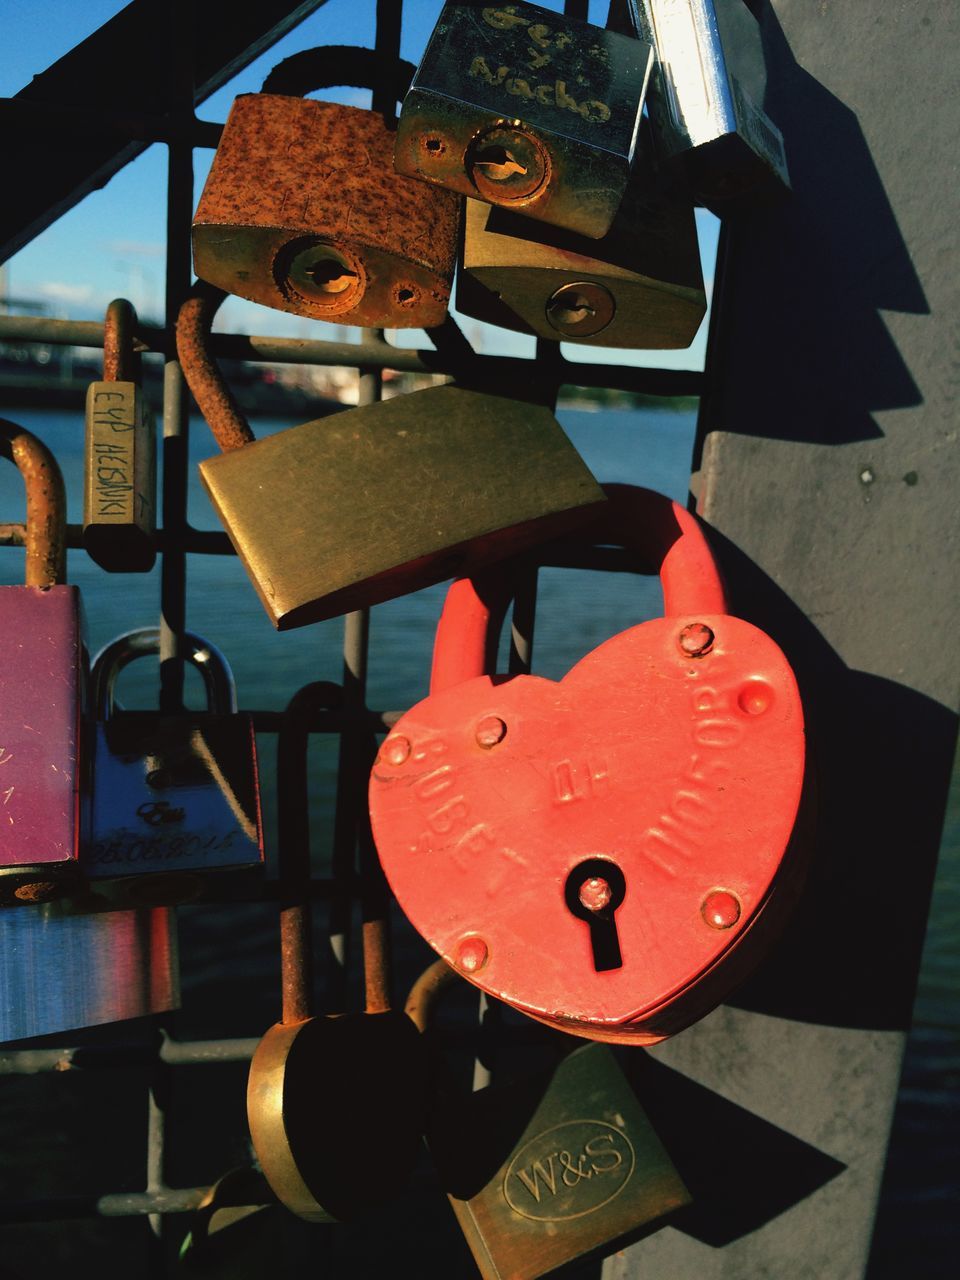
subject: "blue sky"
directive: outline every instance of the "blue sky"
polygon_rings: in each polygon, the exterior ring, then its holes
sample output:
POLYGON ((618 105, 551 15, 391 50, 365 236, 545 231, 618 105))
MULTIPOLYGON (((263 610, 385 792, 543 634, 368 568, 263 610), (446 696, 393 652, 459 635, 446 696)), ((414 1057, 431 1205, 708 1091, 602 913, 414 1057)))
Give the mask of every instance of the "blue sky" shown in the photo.
MULTIPOLYGON (((75 318, 99 318, 111 297, 129 296, 143 316, 158 317, 162 309, 164 268, 166 148, 158 143, 112 178, 105 188, 90 195, 6 263, 6 290, 12 298, 33 298, 47 303, 51 314, 75 318)), ((0 68, 0 95, 10 96, 125 6, 115 0, 38 0, 6 0, 0 68)), ((271 67, 293 52, 322 43, 372 45, 375 25, 375 0, 331 0, 198 108, 200 118, 223 122, 235 95, 258 90, 271 67)), ((300 337, 359 337, 358 330, 346 331, 232 298, 222 308, 216 327, 226 330, 300 337)), ((706 319, 691 349, 675 352, 620 352, 563 344, 564 354, 573 359, 607 358, 613 361, 676 368, 702 368, 706 330, 706 319)), ((405 0, 402 55, 416 64, 442 6, 442 0, 405 0)), ((460 322, 474 344, 487 353, 529 354, 534 341, 463 317, 460 322)), ((718 224, 712 215, 697 211, 705 278, 711 285, 718 224)), ((194 154, 196 204, 214 153, 200 148, 194 154)), ((366 106, 369 96, 354 90, 332 90, 316 96, 366 106)), ((407 330, 387 335, 401 346, 430 345, 421 331, 407 330)), ((606 19, 607 0, 591 0, 590 21, 602 24, 606 19)), ((539 0, 543 7, 562 11, 562 0, 539 0)))

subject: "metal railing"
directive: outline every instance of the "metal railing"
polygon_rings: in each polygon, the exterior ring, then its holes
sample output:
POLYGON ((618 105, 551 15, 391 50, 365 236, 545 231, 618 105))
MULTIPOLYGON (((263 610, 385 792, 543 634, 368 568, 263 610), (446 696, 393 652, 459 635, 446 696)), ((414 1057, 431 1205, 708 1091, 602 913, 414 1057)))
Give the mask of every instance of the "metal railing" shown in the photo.
MULTIPOLYGON (((160 710, 175 714, 182 706, 184 673, 182 647, 186 626, 188 555, 235 555, 226 534, 194 529, 187 519, 189 395, 176 355, 174 330, 179 307, 192 285, 190 233, 194 204, 193 147, 215 146, 222 127, 195 119, 188 38, 173 41, 182 53, 169 72, 179 91, 180 108, 161 118, 78 110, 72 122, 43 104, 6 101, 3 119, 9 128, 22 112, 81 130, 102 129, 126 138, 164 141, 167 147, 166 327, 139 326, 141 349, 164 356, 162 526, 156 535, 161 568, 160 710)), ((195 1210, 208 1191, 208 1187, 170 1188, 163 1179, 169 1118, 162 1079, 175 1067, 249 1061, 258 1041, 249 1038, 179 1041, 166 1034, 158 1021, 146 1039, 132 1044, 107 1032, 94 1044, 0 1049, 0 1075, 70 1074, 140 1067, 150 1075, 145 1191, 20 1199, 5 1196, 0 1204, 0 1223, 19 1223, 95 1217, 148 1216, 159 1239, 162 1216, 195 1210)), ((360 380, 360 405, 380 399, 383 370, 476 377, 480 369, 488 386, 530 370, 556 394, 561 385, 614 388, 657 396, 698 396, 704 391, 703 373, 564 360, 557 345, 538 340, 535 360, 476 354, 452 319, 430 335, 433 349, 394 347, 378 332, 368 333, 360 344, 274 337, 214 334, 210 346, 215 355, 249 361, 357 368, 360 380)), ((313 711, 307 722, 308 733, 333 733, 340 737, 331 878, 310 880, 310 897, 335 900, 330 942, 345 982, 351 905, 363 893, 366 871, 355 869, 359 812, 369 762, 360 744, 395 722, 401 712, 371 710, 366 704, 369 613, 363 610, 345 616, 340 706, 313 711)), ((103 324, 3 314, 0 318, 0 341, 103 347, 103 324)), ((514 606, 510 671, 529 671, 536 600, 536 573, 527 573, 514 606)), ((551 565, 619 570, 636 567, 629 552, 608 548, 560 547, 551 565)), ((376 47, 383 55, 399 57, 401 0, 378 0, 376 47)), ((283 711, 250 710, 257 733, 278 733, 284 722, 283 711)), ((0 524, 0 545, 23 545, 23 524, 0 524)), ((281 901, 281 882, 267 881, 255 894, 257 901, 281 901)), ((566 0, 567 15, 586 19, 585 0, 566 0)), ((67 546, 80 548, 80 525, 67 530, 67 546)), ((176 22, 189 21, 189 5, 174 5, 176 22)), ((393 110, 374 93, 373 108, 393 110)), ((264 1182, 264 1203, 271 1198, 264 1182)))

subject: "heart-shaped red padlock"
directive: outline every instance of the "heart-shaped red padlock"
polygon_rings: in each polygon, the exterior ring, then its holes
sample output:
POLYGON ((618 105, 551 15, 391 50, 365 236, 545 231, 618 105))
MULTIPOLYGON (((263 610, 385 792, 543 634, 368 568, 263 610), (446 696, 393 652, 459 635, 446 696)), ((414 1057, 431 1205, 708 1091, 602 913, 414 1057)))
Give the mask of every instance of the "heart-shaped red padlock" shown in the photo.
POLYGON ((369 786, 373 830, 383 867, 402 909, 430 944, 475 985, 531 1016, 590 1039, 651 1043, 688 1025, 714 1007, 751 966, 794 895, 798 858, 788 855, 801 796, 805 751, 802 707, 793 673, 780 648, 758 627, 728 614, 720 575, 699 521, 663 495, 627 486, 607 486, 608 508, 586 531, 593 542, 626 545, 660 568, 666 616, 631 627, 583 657, 559 683, 532 675, 506 678, 481 674, 507 604, 506 589, 490 577, 453 583, 437 631, 430 695, 403 716, 381 747, 369 786))

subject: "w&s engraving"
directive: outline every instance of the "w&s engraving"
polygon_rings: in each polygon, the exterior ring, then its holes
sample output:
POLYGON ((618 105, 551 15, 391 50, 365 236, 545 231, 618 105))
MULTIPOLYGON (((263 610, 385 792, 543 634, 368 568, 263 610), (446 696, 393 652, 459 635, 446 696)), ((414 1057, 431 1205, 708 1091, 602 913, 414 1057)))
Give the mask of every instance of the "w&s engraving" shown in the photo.
POLYGON ((621 1129, 598 1120, 576 1120, 552 1127, 525 1143, 516 1153, 507 1168, 502 1187, 504 1199, 515 1213, 525 1218, 543 1221, 558 1221, 585 1216, 601 1208, 621 1193, 631 1178, 635 1165, 635 1154, 629 1139, 621 1129))

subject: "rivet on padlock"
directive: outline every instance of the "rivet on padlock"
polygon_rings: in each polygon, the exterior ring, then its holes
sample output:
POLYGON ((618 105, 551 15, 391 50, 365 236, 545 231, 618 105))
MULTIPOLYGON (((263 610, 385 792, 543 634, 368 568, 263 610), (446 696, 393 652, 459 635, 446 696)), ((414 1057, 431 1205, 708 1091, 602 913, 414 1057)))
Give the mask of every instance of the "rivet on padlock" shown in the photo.
POLYGON ((757 960, 792 904, 803 861, 794 833, 804 778, 803 712, 793 672, 779 647, 756 626, 728 614, 720 575, 699 522, 664 496, 627 486, 607 486, 609 512, 588 529, 591 541, 627 546, 660 571, 666 616, 627 629, 582 658, 560 682, 522 675, 507 679, 481 674, 510 592, 502 575, 460 580, 450 589, 437 633, 430 696, 401 717, 387 739, 370 783, 371 819, 382 864, 401 907, 428 942, 475 985, 531 1016, 585 1038, 650 1044, 690 1024, 713 1008, 757 960), (477 744, 476 725, 491 715, 504 723, 502 739, 492 751, 477 744), (461 963, 462 940, 481 936, 487 953, 482 967, 461 963), (390 743, 401 735, 410 746, 402 764, 390 765, 390 743))
POLYGON ((306 762, 309 721, 318 707, 328 706, 337 687, 319 684, 300 690, 286 710, 278 744, 278 850, 281 897, 282 1018, 260 1041, 251 1063, 246 1099, 252 1143, 264 1174, 277 1198, 296 1215, 311 1221, 338 1221, 395 1197, 413 1166, 423 1132, 426 1079, 423 1039, 405 1013, 391 1010, 385 923, 375 908, 364 911, 364 977, 366 1013, 314 1017, 309 880, 310 862, 306 762))
POLYGON ((393 167, 394 134, 378 112, 292 96, 287 83, 294 73, 301 91, 371 80, 381 65, 371 50, 332 47, 299 53, 275 70, 260 93, 238 96, 231 109, 194 219, 193 245, 196 274, 202 279, 252 301, 311 318, 361 326, 395 328, 438 326, 446 316, 456 255, 460 202, 454 194, 430 188, 396 174, 393 167), (275 80, 284 85, 283 92, 266 91, 275 80))
POLYGON ((0 419, 0 452, 17 463, 26 483, 26 586, 0 588, 5 621, 0 637, 0 795, 0 953, 6 958, 0 974, 0 1041, 55 1033, 158 1012, 177 1006, 179 999, 175 941, 168 912, 159 909, 85 914, 61 895, 73 892, 82 831, 80 725, 86 672, 81 606, 77 588, 65 586, 65 496, 61 474, 52 455, 33 435, 0 419))
POLYGON ((659 150, 692 195, 718 215, 784 194, 790 186, 782 133, 761 107, 766 87, 767 73, 759 23, 743 0, 617 0, 613 0, 608 25, 619 31, 632 31, 656 50, 655 68, 650 80, 648 106, 659 150))
MULTIPOLYGON (((546 1071, 502 1085, 495 1084, 465 1095, 442 1082, 428 1112, 426 1139, 443 1187, 484 1280, 532 1280, 667 1215, 690 1201, 688 1191, 608 1046, 593 1044, 567 1052, 570 1042, 557 1035, 554 1054, 565 1054, 546 1071)), ((437 999, 454 975, 440 960, 416 982, 405 1005, 408 1015, 428 1034, 437 999)))
POLYGON ((236 713, 236 690, 228 663, 217 647, 189 633, 184 637, 187 660, 202 674, 208 698, 207 713, 186 712, 173 716, 146 711, 114 713, 114 685, 121 670, 138 656, 159 654, 159 630, 150 627, 120 637, 102 649, 93 666, 91 689, 97 718, 91 832, 80 866, 98 892, 135 905, 174 904, 203 896, 207 884, 214 895, 224 890, 224 880, 244 879, 262 869, 263 852, 255 737, 251 717, 236 713))
POLYGON ((156 473, 156 445, 153 419, 140 385, 140 356, 136 346, 136 313, 130 302, 117 298, 107 308, 104 329, 104 381, 92 383, 87 391, 84 496, 83 546, 99 566, 111 572, 147 572, 155 563, 156 473))
POLYGON ((478 319, 550 339, 619 348, 676 349, 691 345, 707 309, 693 207, 659 193, 647 163, 642 161, 607 236, 595 241, 526 220, 474 200, 467 200, 462 266, 457 287, 457 310, 478 319))
POLYGON ((403 105, 397 131, 395 162, 398 171, 593 238, 606 234, 621 201, 631 167, 652 58, 652 48, 640 42, 526 3, 487 5, 445 4, 403 105))
POLYGON ((208 352, 209 328, 223 293, 201 284, 182 307, 177 328, 178 350, 189 387, 224 453, 199 464, 203 483, 275 627, 286 629, 393 598, 507 554, 581 522, 604 496, 551 412, 542 405, 453 386, 433 387, 309 423, 256 442, 208 352))

